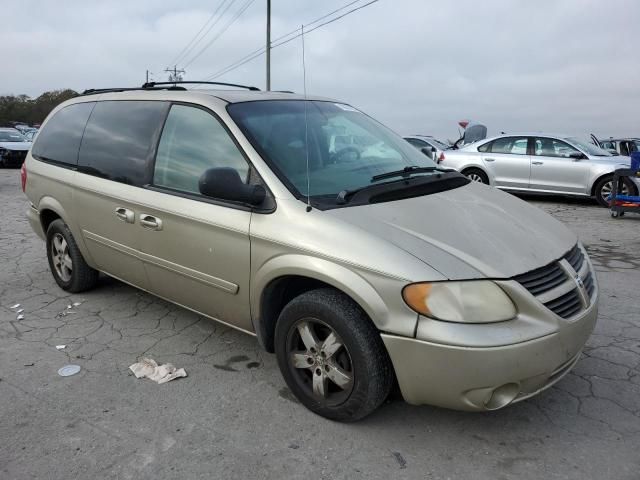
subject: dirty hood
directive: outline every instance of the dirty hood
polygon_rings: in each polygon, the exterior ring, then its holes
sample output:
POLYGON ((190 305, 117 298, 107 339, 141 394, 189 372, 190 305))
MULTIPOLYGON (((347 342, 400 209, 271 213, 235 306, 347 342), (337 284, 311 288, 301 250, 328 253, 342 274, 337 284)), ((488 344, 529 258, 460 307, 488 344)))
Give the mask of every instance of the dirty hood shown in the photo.
POLYGON ((509 278, 540 267, 560 258, 576 244, 578 238, 561 223, 543 211, 511 195, 491 187, 471 182, 466 186, 447 191, 420 197, 364 206, 357 206, 331 210, 327 213, 380 237, 409 253, 450 279, 493 278, 509 278))

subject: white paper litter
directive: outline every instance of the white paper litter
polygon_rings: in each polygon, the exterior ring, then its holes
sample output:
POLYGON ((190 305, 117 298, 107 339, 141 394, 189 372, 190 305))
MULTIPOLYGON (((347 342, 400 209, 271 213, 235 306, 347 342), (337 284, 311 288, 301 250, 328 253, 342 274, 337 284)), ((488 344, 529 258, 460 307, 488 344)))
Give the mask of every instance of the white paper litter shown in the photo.
POLYGON ((72 307, 72 306, 70 303, 68 306, 67 304, 67 309, 71 309, 72 307))
POLYGON ((67 345, 57 345, 54 347, 58 350, 61 350, 67 347, 65 346, 67 345))
POLYGON ((75 307, 80 306, 81 304, 81 302, 74 302, 72 305, 75 307))
POLYGON ((157 362, 152 359, 144 358, 137 363, 132 364, 129 368, 137 378, 147 377, 159 384, 165 383, 179 377, 186 377, 187 374, 184 368, 177 369, 171 364, 165 364, 158 366, 157 362))
POLYGON ((21 320, 24 319, 24 315, 20 314, 17 316, 17 320, 21 320))
POLYGON ((9 308, 14 309, 15 309, 21 306, 20 305, 19 303, 14 305, 11 307, 9 308))
POLYGON ((74 375, 80 372, 81 368, 80 366, 76 365, 66 365, 58 370, 58 374, 63 377, 70 376, 74 375))
POLYGON ((20 314, 25 311, 24 310, 24 309, 20 309, 15 313, 20 314))

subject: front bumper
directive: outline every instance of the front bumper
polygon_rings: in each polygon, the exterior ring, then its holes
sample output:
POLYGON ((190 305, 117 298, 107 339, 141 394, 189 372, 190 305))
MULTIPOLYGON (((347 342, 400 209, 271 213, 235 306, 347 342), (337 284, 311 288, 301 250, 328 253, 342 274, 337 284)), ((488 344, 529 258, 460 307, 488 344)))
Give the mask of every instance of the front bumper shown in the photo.
POLYGON ((8 150, 5 154, 0 156, 0 165, 6 167, 21 167, 26 158, 27 152, 26 150, 8 150))
MULTIPOLYGON (((596 293, 588 309, 569 321, 557 319, 557 327, 551 332, 534 339, 496 346, 466 346, 447 343, 441 343, 386 334, 382 334, 382 338, 392 361, 403 397, 408 403, 416 405, 425 404, 460 410, 475 411, 494 410, 536 394, 552 385, 568 373, 578 360, 583 347, 595 326, 598 311, 596 293)), ((522 333, 515 323, 510 329, 515 340, 522 333)), ((488 327, 483 325, 473 325, 477 328, 488 327)))

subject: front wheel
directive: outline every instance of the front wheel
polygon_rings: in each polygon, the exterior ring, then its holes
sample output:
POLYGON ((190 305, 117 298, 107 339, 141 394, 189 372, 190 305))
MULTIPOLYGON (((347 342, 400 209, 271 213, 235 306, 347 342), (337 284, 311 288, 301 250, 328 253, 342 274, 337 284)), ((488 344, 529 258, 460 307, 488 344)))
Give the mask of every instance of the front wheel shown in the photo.
POLYGON ((486 173, 479 169, 475 168, 471 168, 463 171, 462 173, 473 182, 481 183, 489 185, 489 179, 486 173))
POLYGON ((394 381, 393 369, 379 332, 359 306, 341 292, 331 289, 318 289, 300 295, 285 306, 277 322, 275 334, 275 348, 279 367, 288 386, 297 398, 310 410, 329 419, 347 422, 360 419, 371 413, 387 398, 394 381))

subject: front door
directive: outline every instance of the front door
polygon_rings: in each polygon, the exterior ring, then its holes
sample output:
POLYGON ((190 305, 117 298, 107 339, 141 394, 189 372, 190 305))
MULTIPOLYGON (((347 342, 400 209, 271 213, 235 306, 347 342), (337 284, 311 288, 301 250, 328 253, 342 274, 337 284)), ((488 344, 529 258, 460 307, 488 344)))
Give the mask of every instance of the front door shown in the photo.
POLYGON ((574 158, 570 155, 579 155, 583 153, 562 140, 546 137, 535 137, 534 152, 532 160, 530 188, 534 190, 582 194, 588 194, 587 183, 590 167, 590 160, 586 158, 574 158))
POLYGON ((244 180, 249 178, 249 166, 240 150, 218 118, 205 109, 175 103, 170 109, 157 150, 152 187, 147 190, 146 204, 140 212, 141 240, 144 264, 150 280, 150 288, 152 292, 201 313, 248 331, 252 331, 249 302, 250 256, 249 230, 251 211, 241 206, 213 200, 200 194, 198 184, 200 177, 208 168, 229 167, 236 169, 244 180))
POLYGON ((530 169, 531 169, 530 160, 528 153, 528 137, 502 137, 478 148, 482 153, 482 160, 486 167, 493 175, 497 187, 502 187, 522 189, 527 189, 529 185, 530 169))

